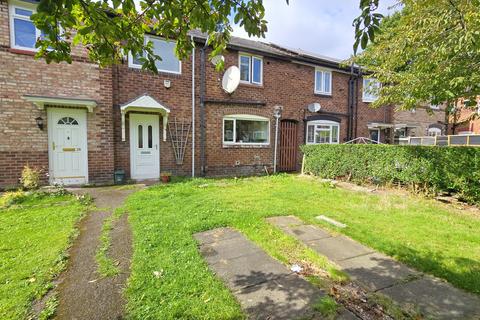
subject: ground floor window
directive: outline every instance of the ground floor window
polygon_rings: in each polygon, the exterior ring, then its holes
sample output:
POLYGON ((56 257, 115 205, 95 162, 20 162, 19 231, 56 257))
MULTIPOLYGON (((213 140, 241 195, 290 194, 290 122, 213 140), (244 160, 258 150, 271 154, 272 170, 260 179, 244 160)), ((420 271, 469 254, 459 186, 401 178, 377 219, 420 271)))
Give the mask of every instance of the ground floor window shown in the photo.
POLYGON ((340 125, 338 122, 326 120, 319 120, 315 121, 309 121, 307 124, 307 129, 306 144, 335 144, 339 143, 339 139, 340 125))
POLYGON ((223 118, 223 143, 228 144, 241 145, 245 144, 250 145, 269 145, 270 125, 269 119, 262 117, 250 115, 230 115, 223 118))
POLYGON ((432 127, 430 128, 429 128, 427 133, 429 137, 430 136, 440 136, 442 134, 442 130, 440 128, 432 127))

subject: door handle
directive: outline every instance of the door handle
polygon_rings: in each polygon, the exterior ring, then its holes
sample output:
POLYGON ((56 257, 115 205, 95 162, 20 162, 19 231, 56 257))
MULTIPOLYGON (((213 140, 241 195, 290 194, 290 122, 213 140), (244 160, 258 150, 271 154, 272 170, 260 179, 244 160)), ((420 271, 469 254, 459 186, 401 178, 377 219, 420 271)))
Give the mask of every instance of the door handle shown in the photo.
POLYGON ((52 142, 52 149, 55 150, 56 146, 55 147, 55 142, 52 142))
POLYGON ((158 149, 158 144, 155 145, 156 149, 157 151, 158 149))

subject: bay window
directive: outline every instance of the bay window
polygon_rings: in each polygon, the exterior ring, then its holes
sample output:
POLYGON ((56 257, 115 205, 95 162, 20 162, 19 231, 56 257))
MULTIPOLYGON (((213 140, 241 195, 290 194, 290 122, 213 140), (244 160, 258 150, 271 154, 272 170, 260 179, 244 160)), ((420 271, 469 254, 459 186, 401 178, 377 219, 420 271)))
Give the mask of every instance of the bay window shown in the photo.
POLYGON ((223 122, 223 145, 269 145, 270 127, 269 119, 262 117, 250 115, 233 115, 224 117, 223 122))
POLYGON ((326 120, 319 120, 315 121, 310 121, 307 123, 306 138, 306 144, 339 144, 339 139, 340 125, 338 122, 326 120))

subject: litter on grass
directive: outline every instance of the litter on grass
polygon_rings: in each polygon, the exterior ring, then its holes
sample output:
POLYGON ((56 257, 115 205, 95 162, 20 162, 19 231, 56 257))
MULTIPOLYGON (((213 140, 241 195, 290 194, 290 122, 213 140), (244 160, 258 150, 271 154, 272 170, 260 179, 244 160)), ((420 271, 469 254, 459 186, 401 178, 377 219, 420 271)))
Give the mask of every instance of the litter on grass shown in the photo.
POLYGON ((316 217, 317 219, 322 220, 336 226, 340 228, 346 228, 347 226, 347 225, 330 218, 327 217, 323 215, 321 215, 316 217))
POLYGON ((299 265, 297 264, 293 264, 290 269, 290 270, 295 273, 299 273, 304 269, 299 265))

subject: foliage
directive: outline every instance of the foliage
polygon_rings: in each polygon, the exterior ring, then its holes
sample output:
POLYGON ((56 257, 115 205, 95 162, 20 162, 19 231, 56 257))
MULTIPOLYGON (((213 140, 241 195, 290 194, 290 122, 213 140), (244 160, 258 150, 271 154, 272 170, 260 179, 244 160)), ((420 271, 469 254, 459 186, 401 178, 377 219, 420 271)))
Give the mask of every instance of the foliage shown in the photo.
MULTIPOLYGON (((240 309, 231 293, 219 279, 213 274, 200 254, 197 243, 193 237, 195 233, 223 226, 234 227, 272 256, 287 265, 303 262, 334 274, 325 259, 265 221, 266 216, 294 215, 311 224, 319 224, 336 232, 343 233, 369 246, 396 258, 421 271, 433 274, 469 291, 480 293, 480 279, 478 275, 480 256, 480 234, 475 231, 480 229, 480 220, 476 217, 431 200, 404 194, 375 194, 330 187, 313 178, 290 175, 273 175, 266 177, 256 177, 241 179, 198 179, 154 186, 138 192, 128 198, 126 204, 133 233, 133 244, 132 271, 126 291, 129 319, 219 319, 233 319, 242 318, 240 309), (347 228, 336 228, 315 218, 319 213, 346 224, 347 228)), ((318 282, 322 283, 329 279, 321 278, 318 282)))
POLYGON ((305 171, 323 178, 347 177, 355 182, 364 183, 392 184, 397 183, 406 185, 416 190, 422 190, 428 192, 455 192, 462 198, 471 203, 480 203, 480 149, 472 147, 439 147, 417 146, 370 145, 343 144, 345 145, 310 145, 301 147, 306 156, 305 171))
POLYGON ((15 204, 21 203, 26 197, 26 193, 20 190, 18 191, 12 191, 6 192, 0 196, 0 208, 7 208, 15 204))
POLYGON ((360 5, 359 5, 361 12, 360 16, 356 18, 353 22, 353 26, 355 27, 355 40, 353 48, 355 54, 358 50, 359 44, 362 49, 366 48, 369 42, 373 42, 375 38, 375 34, 379 32, 380 24, 383 18, 383 15, 377 12, 375 12, 378 8, 379 4, 379 0, 360 0, 360 5))
MULTIPOLYGON (((73 196, 58 196, 35 193, 31 193, 23 199, 21 207, 12 207, 8 209, 0 209, 0 319, 30 319, 29 315, 32 301, 43 296, 53 285, 52 280, 65 268, 67 256, 66 250, 69 246, 75 233, 75 225, 86 209, 73 196)), ((55 306, 55 300, 47 302, 47 309, 41 316, 47 316, 55 306)))
POLYGON ((174 0, 169 1, 147 0, 119 0, 107 1, 85 0, 40 0, 37 12, 32 18, 36 26, 47 35, 36 43, 39 50, 37 57, 43 57, 49 62, 72 61, 72 46, 82 43, 87 49, 91 60, 104 66, 120 62, 126 54, 130 52, 135 55, 146 54, 141 60, 144 68, 156 72, 155 60, 162 59, 152 51, 152 42, 144 43, 143 33, 151 33, 177 41, 176 52, 181 59, 186 58, 194 46, 188 32, 197 29, 209 35, 208 42, 213 48, 212 57, 220 53, 226 48, 232 29, 230 17, 233 17, 233 23, 241 25, 249 35, 263 37, 267 29, 267 22, 264 18, 264 8, 262 0, 196 0, 192 1, 174 0))
POLYGON ((320 299, 313 305, 313 309, 318 312, 320 312, 324 319, 335 319, 337 315, 337 310, 339 306, 338 306, 336 302, 333 298, 329 296, 325 296, 320 299))
POLYGON ((24 189, 29 190, 31 190, 38 189, 40 181, 40 170, 33 168, 28 165, 26 165, 23 169, 21 175, 20 181, 24 189))
POLYGON ((378 90, 379 98, 372 106, 380 106, 393 104, 405 109, 412 109, 420 105, 429 103, 436 104, 447 103, 451 112, 455 101, 461 98, 470 99, 474 104, 480 92, 480 75, 479 71, 480 48, 480 0, 401 0, 402 10, 381 22, 379 31, 375 33, 374 41, 359 55, 353 58, 353 62, 363 67, 384 85, 378 90))

